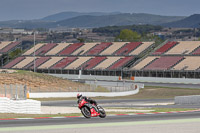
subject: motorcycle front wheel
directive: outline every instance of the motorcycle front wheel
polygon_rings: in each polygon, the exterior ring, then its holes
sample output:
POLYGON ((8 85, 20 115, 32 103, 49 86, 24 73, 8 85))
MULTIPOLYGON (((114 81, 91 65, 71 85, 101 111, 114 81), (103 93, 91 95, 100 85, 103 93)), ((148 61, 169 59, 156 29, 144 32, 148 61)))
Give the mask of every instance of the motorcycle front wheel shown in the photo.
POLYGON ((81 107, 81 112, 85 118, 91 118, 91 113, 89 108, 85 107, 83 107, 82 109, 81 107))
POLYGON ((101 118, 105 118, 106 117, 106 113, 104 109, 100 106, 98 106, 99 112, 100 113, 99 117, 101 118))

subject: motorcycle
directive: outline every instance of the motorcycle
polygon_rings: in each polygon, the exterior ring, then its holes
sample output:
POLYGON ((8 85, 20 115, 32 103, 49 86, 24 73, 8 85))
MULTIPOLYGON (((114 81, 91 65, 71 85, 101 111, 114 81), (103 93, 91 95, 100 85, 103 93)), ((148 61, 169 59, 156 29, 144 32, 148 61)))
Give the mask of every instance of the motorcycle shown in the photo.
POLYGON ((104 118, 106 117, 106 113, 102 107, 98 105, 97 106, 93 104, 89 103, 86 101, 84 100, 86 99, 81 99, 83 100, 79 100, 78 103, 78 107, 81 111, 81 112, 85 118, 97 117, 98 115, 100 118, 104 118), (96 111, 95 109, 96 107, 96 111))

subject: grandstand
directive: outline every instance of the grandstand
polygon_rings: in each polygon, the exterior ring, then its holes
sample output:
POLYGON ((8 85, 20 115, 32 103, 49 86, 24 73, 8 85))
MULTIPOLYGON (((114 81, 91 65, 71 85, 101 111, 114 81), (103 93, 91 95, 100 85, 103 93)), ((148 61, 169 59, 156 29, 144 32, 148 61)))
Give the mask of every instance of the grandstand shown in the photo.
POLYGON ((85 44, 81 43, 73 43, 75 44, 71 44, 60 52, 59 51, 58 55, 70 55, 76 50, 85 44))
POLYGON ((4 61, 8 60, 9 56, 9 53, 13 51, 18 48, 20 48, 22 43, 19 41, 12 41, 14 42, 10 41, 4 41, 0 42, 0 54, 1 66, 2 66, 6 63, 4 61))
POLYGON ((67 43, 58 43, 57 46, 56 46, 47 52, 45 55, 57 55, 60 51, 64 49, 71 44, 67 43))
POLYGON ((176 43, 179 43, 164 54, 169 55, 182 55, 180 54, 184 55, 187 55, 194 51, 194 50, 200 46, 200 41, 181 41, 176 43))
POLYGON ((199 61, 200 57, 200 41, 172 41, 158 46, 153 49, 154 43, 152 42, 112 42, 90 43, 75 43, 71 44, 67 43, 38 43, 35 47, 28 50, 23 54, 5 65, 3 68, 20 69, 29 70, 33 70, 34 60, 33 53, 35 48, 35 67, 38 72, 68 73, 77 73, 81 68, 84 74, 95 73, 100 73, 105 72, 106 75, 112 74, 119 75, 124 70, 128 71, 126 75, 145 76, 172 77, 191 77, 192 73, 198 73, 193 77, 200 78, 199 74, 200 72, 200 65, 199 61))
POLYGON ((113 44, 111 43, 101 43, 96 45, 87 52, 86 51, 85 55, 99 55, 102 51, 106 49, 111 45, 113 44))
POLYGON ((114 55, 127 55, 138 47, 143 43, 141 42, 132 42, 128 43, 114 53, 114 55))
POLYGON ((12 51, 13 50, 17 48, 17 46, 18 46, 22 43, 18 41, 13 42, 7 41, 4 42, 0 42, 0 52, 1 54, 5 54, 12 51))
POLYGON ((200 41, 180 41, 176 42, 168 42, 147 56, 138 61, 130 67, 130 72, 131 70, 133 75, 146 76, 152 76, 171 77, 181 77, 196 78, 200 78, 199 74, 200 72, 200 63, 199 59, 200 59, 199 53, 200 49, 200 41))

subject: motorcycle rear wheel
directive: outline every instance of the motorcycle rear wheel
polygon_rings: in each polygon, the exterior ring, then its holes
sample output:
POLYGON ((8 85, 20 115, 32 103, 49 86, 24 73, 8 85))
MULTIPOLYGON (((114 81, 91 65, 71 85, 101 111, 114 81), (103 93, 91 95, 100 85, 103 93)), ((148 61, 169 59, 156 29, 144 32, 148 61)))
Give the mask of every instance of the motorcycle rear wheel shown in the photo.
POLYGON ((101 118, 105 118, 106 117, 106 113, 104 109, 100 106, 98 106, 99 112, 100 113, 99 117, 101 118))
POLYGON ((82 109, 81 107, 81 112, 85 118, 91 118, 91 113, 89 108, 85 107, 83 107, 82 109))

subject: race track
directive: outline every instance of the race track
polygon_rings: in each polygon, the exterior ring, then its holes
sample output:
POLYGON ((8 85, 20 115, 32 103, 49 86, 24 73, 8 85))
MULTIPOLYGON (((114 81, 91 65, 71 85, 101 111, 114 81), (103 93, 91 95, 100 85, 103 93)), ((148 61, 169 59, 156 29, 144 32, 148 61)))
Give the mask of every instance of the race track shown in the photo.
POLYGON ((85 132, 88 131, 101 128, 101 130, 95 130, 99 133, 103 131, 107 132, 111 131, 122 132, 124 130, 131 133, 133 129, 134 130, 143 131, 141 130, 147 131, 147 127, 149 126, 155 129, 151 131, 157 132, 161 129, 166 128, 168 132, 172 130, 174 131, 178 131, 181 129, 179 128, 171 128, 169 127, 177 125, 181 125, 185 128, 182 129, 188 129, 196 131, 200 129, 199 126, 197 128, 197 124, 200 124, 200 112, 189 112, 185 113, 177 113, 161 114, 129 115, 109 116, 103 119, 99 118, 95 118, 87 119, 83 117, 73 118, 64 118, 42 119, 34 119, 8 120, 4 120, 0 121, 0 132, 8 133, 12 132, 13 133, 23 133, 27 132, 32 133, 42 133, 47 132, 66 133, 66 131, 71 132, 76 132, 81 131, 85 132), (114 129, 119 128, 118 131, 114 129))
MULTIPOLYGON (((34 119, 30 118, 26 119, 8 120, 0 120, 0 133, 46 133, 86 133, 90 132, 101 133, 112 133, 110 132, 119 133, 154 133, 196 133, 200 132, 200 111, 195 111, 191 112, 180 112, 158 113, 137 114, 119 115, 110 115, 103 119, 99 118, 95 118, 87 119, 83 117, 74 117, 40 118, 34 119)), ((98 104, 102 105, 104 107, 141 107, 172 108, 199 108, 200 105, 176 105, 172 104, 168 105, 153 105, 159 103, 173 103, 175 99, 157 99, 143 100, 145 99, 137 100, 132 99, 108 100, 104 100, 97 100, 98 104)), ((42 102, 42 106, 61 106, 76 107, 77 105, 75 100, 70 100, 66 101, 54 101, 42 102)), ((172 87, 197 88, 198 85, 188 85, 184 86, 176 84, 171 84, 172 87)), ((164 86, 159 84, 156 86, 164 86)), ((110 84, 115 84, 114 82, 110 84)))

